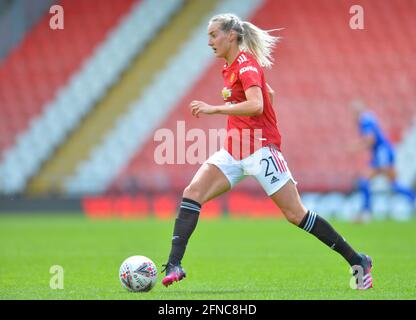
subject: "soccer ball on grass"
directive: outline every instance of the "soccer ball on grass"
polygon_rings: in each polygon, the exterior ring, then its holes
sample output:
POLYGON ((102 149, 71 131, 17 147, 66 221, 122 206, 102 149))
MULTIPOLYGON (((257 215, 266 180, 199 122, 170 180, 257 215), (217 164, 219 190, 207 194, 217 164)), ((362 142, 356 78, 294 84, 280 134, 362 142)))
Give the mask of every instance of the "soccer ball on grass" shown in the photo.
POLYGON ((119 272, 119 276, 122 286, 131 292, 145 292, 149 291, 153 288, 156 283, 157 279, 157 269, 155 265, 152 260, 144 256, 131 256, 125 260, 121 265, 119 272))

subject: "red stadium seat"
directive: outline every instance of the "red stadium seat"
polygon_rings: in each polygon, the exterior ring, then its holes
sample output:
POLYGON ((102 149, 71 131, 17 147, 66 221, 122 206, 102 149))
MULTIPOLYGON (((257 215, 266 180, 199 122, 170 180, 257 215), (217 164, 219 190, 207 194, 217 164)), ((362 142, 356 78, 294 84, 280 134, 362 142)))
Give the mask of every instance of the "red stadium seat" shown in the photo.
MULTIPOLYGON (((338 191, 349 191, 353 187, 356 174, 365 161, 353 161, 356 157, 347 153, 345 146, 357 137, 357 130, 348 106, 353 99, 363 98, 380 118, 383 126, 397 138, 409 124, 416 111, 416 91, 414 85, 416 78, 416 61, 414 57, 416 38, 410 33, 416 28, 415 2, 411 0, 402 0, 398 2, 364 0, 359 2, 365 9, 365 30, 353 30, 349 28, 349 8, 356 3, 352 0, 342 1, 318 0, 281 1, 267 0, 252 19, 254 23, 265 29, 284 27, 280 34, 284 37, 275 52, 276 63, 272 70, 266 71, 267 79, 277 93, 277 106, 279 127, 283 135, 282 149, 301 190, 338 191)), ((222 62, 216 61, 189 90, 188 94, 179 102, 170 117, 159 126, 175 131, 177 120, 186 120, 186 127, 196 127, 204 129, 225 127, 225 117, 205 117, 201 120, 191 117, 188 108, 189 102, 195 99, 204 100, 210 103, 221 103, 219 94, 222 87, 221 70, 222 62)), ((148 173, 149 161, 154 161, 145 155, 153 155, 154 144, 151 138, 146 145, 136 153, 129 165, 113 183, 113 187, 129 176, 141 177, 148 173)), ((184 189, 195 170, 195 166, 172 166, 159 168, 172 188, 184 189)))
POLYGON ((92 54, 94 49, 106 36, 111 29, 116 26, 122 16, 127 13, 133 3, 139 2, 141 0, 126 0, 122 1, 104 0, 94 1, 72 0, 63 0, 59 3, 65 10, 64 30, 52 31, 49 26, 50 14, 46 14, 26 35, 22 43, 5 58, 0 64, 0 119, 9 118, 10 108, 19 115, 19 119, 13 119, 18 123, 7 130, 7 137, 0 146, 0 154, 14 142, 18 133, 27 128, 31 118, 42 112, 43 108, 54 96, 59 88, 66 84, 70 76, 79 69, 86 58, 92 54))

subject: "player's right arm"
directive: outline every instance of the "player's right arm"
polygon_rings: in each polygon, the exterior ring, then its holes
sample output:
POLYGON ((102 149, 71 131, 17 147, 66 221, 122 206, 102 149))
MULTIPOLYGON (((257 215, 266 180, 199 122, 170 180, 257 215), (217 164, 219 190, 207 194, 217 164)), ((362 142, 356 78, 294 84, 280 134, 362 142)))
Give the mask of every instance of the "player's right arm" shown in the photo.
POLYGON ((247 100, 239 103, 233 104, 228 104, 216 106, 210 105, 202 101, 192 101, 190 105, 191 109, 192 115, 198 118, 200 114, 217 114, 237 116, 260 116, 263 112, 263 98, 261 88, 257 86, 253 86, 245 90, 245 95, 247 100))

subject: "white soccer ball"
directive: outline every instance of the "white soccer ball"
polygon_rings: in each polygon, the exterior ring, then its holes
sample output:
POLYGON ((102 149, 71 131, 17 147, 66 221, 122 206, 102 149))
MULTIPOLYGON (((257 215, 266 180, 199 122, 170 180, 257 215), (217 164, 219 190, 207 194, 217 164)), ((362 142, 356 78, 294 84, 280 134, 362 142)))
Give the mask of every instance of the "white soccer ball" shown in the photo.
POLYGON ((145 292, 149 291, 153 288, 156 283, 157 279, 157 269, 155 265, 152 260, 144 256, 131 256, 124 261, 121 265, 119 272, 119 277, 123 287, 132 292, 145 292))

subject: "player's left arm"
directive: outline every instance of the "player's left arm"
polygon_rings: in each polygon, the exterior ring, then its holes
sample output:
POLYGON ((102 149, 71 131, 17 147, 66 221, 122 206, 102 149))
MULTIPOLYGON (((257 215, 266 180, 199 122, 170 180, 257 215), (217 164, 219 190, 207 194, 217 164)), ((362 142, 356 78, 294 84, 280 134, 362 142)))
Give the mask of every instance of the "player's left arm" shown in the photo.
POLYGON ((247 100, 239 103, 233 104, 229 104, 216 106, 210 105, 202 101, 192 101, 190 105, 192 114, 197 117, 201 114, 218 114, 240 116, 257 116, 263 114, 263 100, 262 91, 260 87, 256 86, 252 86, 245 90, 245 95, 247 100))
POLYGON ((366 135, 361 138, 356 142, 350 145, 348 148, 349 151, 358 151, 366 149, 370 149, 374 144, 375 143, 375 139, 373 135, 371 134, 367 134, 369 135, 366 135))
POLYGON ((359 147, 366 149, 370 148, 374 145, 375 141, 375 139, 373 135, 372 134, 368 134, 368 135, 363 136, 359 142, 358 143, 359 147))

